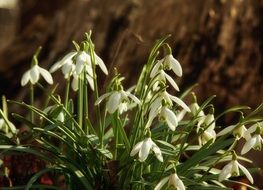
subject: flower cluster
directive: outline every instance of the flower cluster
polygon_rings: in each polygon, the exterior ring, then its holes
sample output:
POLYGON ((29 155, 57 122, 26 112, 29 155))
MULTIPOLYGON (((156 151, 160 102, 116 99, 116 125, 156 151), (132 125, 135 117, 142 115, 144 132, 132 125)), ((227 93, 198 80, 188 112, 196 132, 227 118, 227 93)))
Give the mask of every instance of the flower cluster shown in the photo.
POLYGON ((213 96, 202 103, 198 102, 196 96, 192 93, 193 101, 187 104, 191 98, 187 98, 193 86, 181 93, 175 79, 183 76, 183 71, 180 63, 173 56, 170 46, 165 42, 166 38, 158 40, 150 53, 149 58, 140 75, 137 84, 126 90, 126 86, 121 82, 125 79, 116 71, 113 78, 106 87, 99 88, 97 79, 96 68, 99 67, 104 74, 108 76, 108 70, 102 59, 95 52, 90 33, 86 34, 86 39, 79 44, 74 41, 75 49, 53 64, 49 70, 40 67, 37 59, 40 49, 34 55, 31 64, 31 68, 23 74, 20 85, 24 86, 30 83, 30 103, 11 101, 9 102, 22 107, 29 115, 12 114, 13 118, 29 128, 31 141, 37 142, 37 146, 28 144, 21 144, 19 140, 21 135, 8 117, 7 102, 4 97, 0 114, 0 144, 0 170, 3 164, 2 160, 5 153, 14 151, 30 153, 34 154, 48 163, 48 167, 34 175, 25 188, 31 188, 32 182, 36 181, 36 177, 52 170, 59 175, 64 172, 69 189, 108 189, 109 187, 121 189, 152 189, 156 190, 171 189, 183 190, 188 189, 228 189, 226 181, 235 183, 235 176, 244 175, 252 185, 254 181, 250 172, 241 161, 250 161, 243 156, 253 149, 260 150, 263 142, 262 135, 263 119, 259 116, 263 109, 262 105, 247 115, 244 114, 247 107, 241 106, 230 108, 218 115, 212 102, 213 96), (51 74, 60 69, 62 71, 66 84, 64 95, 60 95, 55 86, 49 91, 39 83, 42 76, 48 84, 54 84, 51 74), (228 126, 219 126, 220 118, 230 112, 241 114, 239 121, 228 126), (35 102, 34 88, 42 90, 47 99, 43 105, 35 102), (246 140, 239 154, 236 148, 239 140, 246 140), (159 59, 159 51, 162 47, 165 51, 163 57, 159 59), (222 162, 228 163, 220 169, 222 162))

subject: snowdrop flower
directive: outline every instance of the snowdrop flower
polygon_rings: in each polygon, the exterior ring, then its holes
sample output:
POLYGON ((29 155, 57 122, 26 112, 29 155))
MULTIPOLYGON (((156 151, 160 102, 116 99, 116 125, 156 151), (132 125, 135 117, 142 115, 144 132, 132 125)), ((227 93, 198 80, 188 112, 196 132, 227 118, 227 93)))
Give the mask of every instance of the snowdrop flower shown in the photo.
POLYGON ((249 132, 248 134, 246 127, 244 125, 240 125, 236 124, 238 125, 231 125, 227 127, 218 133, 217 136, 222 136, 227 134, 231 132, 232 132, 233 135, 238 139, 242 138, 242 137, 246 139, 247 140, 251 138, 251 136, 249 132))
POLYGON ((174 173, 169 176, 164 178, 158 183, 154 189, 155 190, 160 190, 164 185, 164 184, 168 182, 168 188, 171 187, 173 187, 178 190, 185 190, 185 187, 183 183, 180 179, 176 173, 174 173))
POLYGON ((33 66, 33 67, 24 73, 21 80, 21 85, 24 86, 30 81, 33 85, 37 83, 40 77, 40 75, 42 75, 44 79, 45 79, 47 83, 52 84, 53 84, 53 80, 51 74, 46 70, 36 64, 34 65, 33 66))
POLYGON ((239 170, 240 168, 241 170, 252 184, 254 183, 252 182, 254 182, 252 177, 248 170, 243 166, 240 163, 239 164, 237 160, 232 160, 232 161, 225 166, 224 166, 219 175, 219 180, 220 182, 229 178, 232 176, 238 176, 240 175, 239 170))
POLYGON ((140 162, 144 162, 147 158, 151 150, 155 153, 155 155, 159 161, 163 162, 163 159, 161 151, 159 147, 154 143, 150 137, 149 137, 144 140, 137 143, 133 148, 130 154, 131 157, 135 156, 138 152, 139 160, 140 162))
POLYGON ((62 71, 66 79, 67 78, 72 74, 75 69, 75 64, 73 62, 73 57, 78 53, 75 51, 69 53, 59 61, 54 64, 50 69, 50 73, 52 73, 56 71, 61 68, 62 68, 62 71))
POLYGON ((215 130, 211 127, 207 128, 209 129, 204 130, 204 133, 203 131, 199 139, 199 144, 202 145, 206 144, 206 143, 212 139, 213 139, 213 143, 214 142, 216 138, 216 134, 215 130))
POLYGON ((158 70, 162 67, 166 70, 173 70, 173 71, 177 76, 181 77, 182 75, 182 68, 180 64, 172 55, 173 54, 168 54, 170 55, 166 55, 163 59, 157 61, 157 62, 153 68, 151 72, 150 77, 152 78, 157 75, 158 70))
POLYGON ((0 118, 0 131, 3 131, 8 137, 12 137, 14 133, 15 134, 17 133, 17 129, 16 128, 12 122, 8 121, 8 125, 3 118, 0 118), (10 132, 9 130, 10 128, 10 132))
POLYGON ((198 120, 204 116, 205 116, 204 111, 203 110, 199 110, 200 108, 200 106, 195 102, 189 106, 190 109, 193 116, 197 116, 198 120))
POLYGON ((215 127, 215 123, 214 114, 210 113, 208 114, 203 116, 198 120, 197 127, 197 132, 199 132, 201 126, 204 126, 204 128, 206 131, 209 127, 211 133, 212 129, 213 131, 215 127))
MULTIPOLYGON (((179 88, 175 81, 172 79, 172 77, 167 74, 161 69, 158 74, 158 77, 155 79, 158 81, 164 81, 166 84, 166 80, 168 80, 168 81, 176 91, 179 91, 179 88)), ((156 87, 155 85, 155 89, 157 89, 156 87)))
MULTIPOLYGON (((76 73, 79 74, 80 74, 85 66, 87 66, 91 68, 92 70, 91 58, 89 54, 84 51, 81 51, 76 57, 76 73)), ((105 74, 108 75, 108 71, 102 59, 95 53, 94 55, 95 59, 95 64, 98 65, 105 74)), ((91 75, 91 73, 89 72, 87 73, 91 75)))
POLYGON ((146 124, 146 128, 149 128, 152 122, 157 115, 159 115, 162 120, 163 118, 168 125, 171 130, 174 131, 177 126, 179 121, 175 113, 168 108, 169 107, 173 105, 173 102, 182 107, 185 111, 190 112, 190 110, 189 108, 182 100, 175 96, 170 95, 168 92, 164 91, 159 94, 159 95, 153 102, 150 106, 149 117, 149 118, 146 124), (165 103, 162 102, 164 101, 165 103))
POLYGON ((263 141, 263 140, 260 134, 255 134, 254 136, 247 141, 241 151, 241 153, 242 155, 247 153, 251 148, 252 150, 252 148, 257 150, 261 150, 262 145, 263 141))
POLYGON ((76 74, 79 75, 83 70, 86 65, 89 66, 91 66, 91 59, 89 54, 84 51, 80 51, 76 56, 76 74))
POLYGON ((125 106, 126 106, 125 103, 127 103, 129 100, 129 98, 133 100, 136 104, 140 104, 140 100, 135 96, 128 91, 120 90, 119 91, 115 91, 107 93, 103 95, 96 100, 95 105, 102 103, 100 102, 106 98, 108 98, 108 100, 106 104, 106 110, 110 113, 112 114, 113 113, 117 110, 121 113, 126 110, 127 110, 125 106))

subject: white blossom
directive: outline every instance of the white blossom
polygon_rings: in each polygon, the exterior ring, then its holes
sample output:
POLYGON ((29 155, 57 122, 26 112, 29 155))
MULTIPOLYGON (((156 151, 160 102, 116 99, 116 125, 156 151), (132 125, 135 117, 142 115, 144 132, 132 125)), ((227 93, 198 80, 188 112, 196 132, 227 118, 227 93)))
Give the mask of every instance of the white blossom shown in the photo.
POLYGON ((16 128, 14 124, 8 120, 7 122, 9 123, 7 125, 6 121, 2 118, 0 118, 0 131, 3 131, 8 137, 12 137, 14 133, 15 134, 16 134, 18 130, 16 128))
POLYGON ((218 136, 222 136, 227 134, 231 132, 237 139, 244 138, 247 140, 251 138, 251 136, 249 132, 248 134, 246 127, 244 125, 240 125, 239 124, 235 125, 231 125, 225 128, 216 135, 218 136))
POLYGON ((252 150, 252 148, 257 150, 261 150, 262 145, 263 141, 263 140, 260 134, 256 134, 246 142, 243 147, 241 151, 241 153, 242 155, 247 153, 251 148, 252 150))
POLYGON ((56 71, 61 68, 63 73, 66 79, 67 78, 70 76, 71 76, 75 69, 75 65, 73 61, 73 57, 78 53, 75 51, 69 53, 60 60, 55 63, 50 69, 50 73, 52 73, 56 71))
POLYGON ((169 70, 173 70, 173 71, 177 76, 181 77, 182 75, 182 68, 180 64, 172 55, 173 54, 168 54, 170 55, 166 55, 163 59, 157 61, 157 62, 153 68, 150 74, 150 77, 153 78, 157 74, 159 69, 162 67, 164 68, 162 69, 169 70))
MULTIPOLYGON (((165 121, 171 130, 174 131, 178 124, 179 120, 176 115, 173 111, 168 108, 174 105, 172 104, 175 103, 183 108, 185 111, 190 112, 190 110, 189 108, 182 100, 175 96, 173 96, 167 92, 165 90, 164 92, 160 92, 160 93, 150 106, 150 108, 148 120, 146 124, 146 128, 150 127, 151 124, 155 117, 156 117, 159 115, 160 118, 165 120, 165 121), (165 105, 163 105, 163 101, 165 101, 165 105)), ((181 118, 179 119, 182 119, 182 115, 181 118)))
POLYGON ((159 147, 154 143, 150 137, 149 137, 144 140, 137 143, 133 148, 130 154, 130 156, 134 156, 138 153, 139 160, 140 162, 144 162, 147 158, 151 150, 155 153, 155 155, 159 161, 163 162, 163 159, 161 151, 159 147))
POLYGON ((203 131, 199 139, 199 144, 202 145, 206 144, 206 143, 212 139, 213 141, 214 142, 216 138, 216 134, 215 130, 211 127, 209 127, 209 128, 203 131))
POLYGON ((229 178, 232 176, 238 176, 240 175, 239 170, 240 168, 241 170, 252 184, 254 183, 252 182, 254 182, 252 177, 248 170, 243 166, 240 163, 239 164, 237 160, 232 160, 231 162, 224 166, 219 175, 219 180, 220 182, 229 178))
POLYGON ((29 82, 31 82, 32 85, 33 83, 33 85, 37 83, 40 77, 40 75, 42 75, 44 79, 45 79, 47 83, 52 84, 53 84, 53 80, 51 74, 46 70, 36 64, 35 66, 34 64, 32 68, 31 68, 23 74, 21 81, 21 85, 24 86, 29 82))
POLYGON ((178 190, 185 190, 185 187, 183 183, 180 179, 176 173, 174 173, 169 176, 164 178, 155 186, 154 190, 160 190, 168 181, 168 188, 171 187, 173 187, 178 190))
POLYGON ((140 100, 135 96, 128 91, 120 90, 119 91, 115 91, 107 93, 101 96, 96 100, 95 105, 102 103, 100 102, 106 98, 108 98, 108 100, 106 104, 106 110, 110 113, 112 114, 113 113, 118 109, 120 114, 127 110, 127 104, 124 104, 128 102, 129 102, 129 98, 134 102, 137 104, 140 104, 140 100))

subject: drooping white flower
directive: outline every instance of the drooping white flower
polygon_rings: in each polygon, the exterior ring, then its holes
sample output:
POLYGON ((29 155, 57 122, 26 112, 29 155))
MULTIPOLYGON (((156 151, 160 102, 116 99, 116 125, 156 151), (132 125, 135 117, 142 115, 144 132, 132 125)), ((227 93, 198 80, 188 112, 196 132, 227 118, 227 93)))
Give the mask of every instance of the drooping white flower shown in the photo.
POLYGON ((83 70, 86 66, 91 66, 91 59, 89 54, 84 51, 80 51, 76 56, 76 74, 79 75, 83 70))
POLYGON ((45 69, 44 69, 36 64, 35 65, 23 74, 21 81, 21 85, 24 86, 29 82, 31 82, 32 85, 33 83, 33 85, 37 83, 40 77, 40 75, 42 75, 44 79, 45 79, 47 83, 52 84, 53 84, 53 80, 51 74, 45 69))
POLYGON ((206 143, 212 139, 213 141, 213 143, 216 139, 216 134, 215 130, 211 127, 207 128, 209 129, 204 130, 199 138, 199 144, 202 145, 206 144, 206 143))
POLYGON ((164 67, 165 69, 169 70, 173 70, 173 71, 177 76, 181 77, 182 75, 182 68, 179 62, 174 58, 172 54, 167 55, 165 56, 163 61, 164 67))
POLYGON ((246 142, 243 147, 241 151, 241 153, 242 155, 247 153, 251 148, 252 150, 252 148, 257 150, 261 150, 262 145, 263 141, 263 140, 260 134, 256 134, 246 142))
MULTIPOLYGON (((80 51, 76 56, 76 73, 79 74, 82 72, 83 68, 88 67, 92 70, 91 58, 89 54, 84 51, 80 51)), ((95 60, 95 64, 98 65, 105 74, 108 75, 108 71, 102 59, 95 53, 94 56, 95 60)), ((91 72, 88 72, 89 75, 91 75, 91 72)))
POLYGON ((0 131, 3 131, 8 137, 12 137, 14 133, 15 135, 17 132, 17 130, 15 126, 12 122, 8 120, 8 125, 6 122, 3 118, 0 118, 0 131))
POLYGON ((112 114, 113 113, 118 109, 120 114, 127 110, 125 106, 126 106, 125 103, 129 102, 129 98, 134 102, 137 104, 140 104, 140 100, 134 95, 129 92, 129 91, 120 90, 118 91, 113 91, 105 94, 101 96, 96 100, 95 105, 102 103, 100 102, 106 98, 108 98, 108 100, 106 104, 106 108, 108 112, 112 114))
POLYGON ((238 125, 231 125, 225 128, 216 135, 218 136, 222 136, 227 134, 231 132, 237 139, 244 138, 247 140, 251 138, 251 136, 249 132, 248 134, 246 127, 244 125, 240 125, 236 124, 238 125))
POLYGON ((160 190, 168 181, 168 188, 171 187, 173 187, 178 190, 185 190, 185 187, 183 183, 180 179, 176 173, 174 173, 169 176, 164 178, 155 186, 154 190, 160 190))
POLYGON ((195 102, 193 103, 189 106, 189 107, 193 116, 196 116, 199 121, 204 115, 205 117, 205 115, 203 110, 200 110, 200 106, 195 102))
POLYGON ((160 92, 157 98, 151 104, 149 109, 150 109, 147 123, 146 124, 146 128, 150 127, 151 124, 155 117, 156 117, 159 115, 160 118, 165 120, 165 121, 171 130, 174 131, 177 126, 179 121, 176 115, 173 111, 168 108, 174 105, 172 104, 175 103, 183 108, 185 111, 190 112, 190 110, 189 108, 182 100, 175 96, 173 96, 167 92, 165 91, 161 92, 160 92), (163 105, 163 100, 165 103, 165 105, 163 105))
POLYGON ((231 162, 224 166, 219 175, 219 180, 220 182, 229 178, 232 176, 238 176, 240 175, 239 170, 240 168, 241 170, 252 184, 254 183, 252 182, 254 182, 252 177, 248 170, 243 166, 239 163, 238 162, 237 160, 232 160, 231 162))
POLYGON ((62 68, 62 71, 65 77, 66 78, 67 78, 72 74, 75 69, 75 64, 73 62, 73 57, 78 53, 75 51, 69 53, 60 60, 55 63, 50 69, 50 73, 52 73, 56 71, 61 68, 62 68))
POLYGON ((180 64, 172 55, 173 54, 168 54, 170 55, 166 55, 163 59, 157 61, 157 62, 153 68, 150 74, 150 77, 153 78, 158 72, 160 68, 165 70, 173 70, 173 71, 177 76, 181 77, 182 75, 182 68, 180 64), (161 68, 162 67, 164 68, 161 68))
POLYGON ((177 117, 174 112, 169 109, 166 107, 162 107, 160 114, 160 117, 164 119, 168 126, 172 131, 176 131, 175 130, 178 125, 178 121, 177 117))
POLYGON ((151 150, 155 153, 155 155, 159 161, 163 162, 163 159, 161 151, 159 147, 154 143, 150 137, 149 137, 144 140, 137 143, 133 148, 130 154, 130 156, 134 156, 138 153, 139 160, 140 162, 144 162, 147 158, 151 150))

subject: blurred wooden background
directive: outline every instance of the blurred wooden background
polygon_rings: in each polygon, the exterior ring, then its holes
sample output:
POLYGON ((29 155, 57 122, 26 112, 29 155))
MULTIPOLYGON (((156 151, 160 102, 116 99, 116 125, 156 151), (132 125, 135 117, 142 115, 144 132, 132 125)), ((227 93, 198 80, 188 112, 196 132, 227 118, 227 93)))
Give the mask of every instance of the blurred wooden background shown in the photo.
MULTIPOLYGON (((127 86, 135 82, 136 76, 146 61, 149 51, 155 40, 169 33, 173 36, 168 40, 173 48, 175 57, 179 60, 183 67, 184 75, 178 82, 182 90, 195 83, 199 84, 195 91, 202 101, 211 95, 217 94, 216 104, 220 110, 240 103, 254 107, 263 101, 263 0, 248 1, 244 0, 169 0, 162 1, 154 0, 149 1, 145 0, 55 0, 36 1, 32 0, 9 0, 13 5, 0 7, 0 94, 5 94, 9 98, 23 99, 25 95, 24 90, 20 88, 20 79, 24 71, 28 69, 32 55, 39 45, 44 46, 40 56, 40 62, 43 67, 48 68, 63 55, 73 49, 72 40, 81 41, 86 31, 93 30, 93 40, 96 46, 96 51, 103 59, 109 68, 117 67, 126 78, 125 82, 127 86)), ((256 159, 257 165, 263 161, 256 159)))

